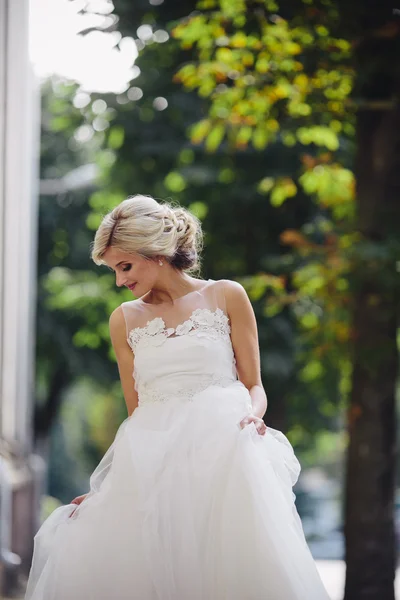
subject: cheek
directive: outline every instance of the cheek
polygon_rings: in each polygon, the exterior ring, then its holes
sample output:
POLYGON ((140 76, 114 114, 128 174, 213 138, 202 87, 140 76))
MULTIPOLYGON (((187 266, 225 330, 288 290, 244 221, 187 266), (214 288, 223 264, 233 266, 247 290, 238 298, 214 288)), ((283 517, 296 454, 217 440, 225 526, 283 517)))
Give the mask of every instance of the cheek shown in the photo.
POLYGON ((139 264, 133 266, 131 271, 135 278, 136 278, 140 281, 152 281, 156 275, 157 272, 155 263, 150 261, 146 262, 142 262, 139 264))

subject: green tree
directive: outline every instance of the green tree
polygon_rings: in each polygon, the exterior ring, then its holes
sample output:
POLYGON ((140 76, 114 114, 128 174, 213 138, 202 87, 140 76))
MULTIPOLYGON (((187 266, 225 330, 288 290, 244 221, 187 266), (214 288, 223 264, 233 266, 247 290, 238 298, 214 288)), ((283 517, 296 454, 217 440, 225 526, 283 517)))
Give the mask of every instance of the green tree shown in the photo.
MULTIPOLYGON (((293 269, 287 247, 279 237, 286 229, 298 229, 316 210, 304 193, 294 211, 283 205, 278 209, 265 202, 263 195, 268 178, 285 182, 291 173, 300 167, 296 148, 284 148, 278 143, 270 146, 264 156, 256 148, 244 147, 238 152, 225 145, 212 154, 209 147, 196 146, 187 139, 187 130, 204 115, 208 103, 194 94, 189 95, 173 83, 175 72, 186 56, 174 39, 161 42, 171 30, 171 22, 194 9, 195 2, 149 7, 148 3, 138 2, 134 9, 128 3, 116 1, 115 6, 119 32, 132 36, 138 23, 146 24, 154 34, 136 40, 140 51, 136 64, 140 71, 127 92, 116 98, 107 97, 107 104, 115 111, 115 117, 106 133, 106 142, 116 158, 107 170, 102 170, 101 192, 92 195, 93 218, 89 222, 94 227, 98 224, 102 214, 129 194, 140 192, 149 193, 159 198, 172 197, 195 212, 202 219, 206 236, 203 270, 205 276, 240 278, 248 289, 256 310, 259 324, 263 374, 268 386, 270 403, 269 416, 271 424, 287 430, 300 421, 308 422, 302 434, 297 428, 298 443, 308 445, 312 439, 313 432, 331 427, 333 417, 317 405, 321 390, 317 385, 310 405, 300 401, 288 403, 286 399, 296 394, 297 373, 294 320, 289 311, 275 315, 267 314, 262 296, 269 293, 262 279, 254 276, 265 271, 290 276, 293 269), (164 111, 157 110, 156 98, 165 98, 169 105, 164 111), (235 253, 230 252, 233 238, 235 242, 235 253), (255 184, 264 178, 264 187, 255 184)), ((337 387, 331 386, 324 391, 331 406, 337 405, 339 395, 337 387)), ((331 374, 334 369, 332 362, 326 368, 331 374)), ((268 287, 277 281, 270 277, 268 287)))
POLYGON ((77 90, 76 84, 66 84, 55 79, 45 84, 42 91, 41 184, 39 227, 37 334, 37 397, 35 419, 35 433, 37 438, 46 437, 60 406, 64 392, 74 379, 81 376, 90 376, 104 383, 112 380, 113 368, 109 361, 110 355, 108 329, 102 323, 103 312, 111 309, 117 305, 117 294, 103 295, 104 287, 110 288, 111 273, 99 277, 90 261, 89 246, 92 236, 85 223, 89 215, 88 198, 95 188, 95 182, 92 176, 94 160, 101 153, 96 144, 91 150, 78 144, 76 132, 84 125, 83 115, 72 102, 77 90), (86 171, 90 175, 87 182, 86 171))
MULTIPOLYGON (((191 209, 202 219, 206 236, 203 276, 240 278, 248 290, 255 308, 259 325, 262 372, 270 402, 268 418, 272 426, 288 430, 298 449, 304 452, 315 446, 316 433, 327 433, 336 424, 339 399, 338 369, 333 356, 323 357, 324 377, 320 376, 320 361, 304 369, 305 356, 298 356, 297 318, 290 309, 293 272, 299 277, 299 267, 306 260, 291 254, 286 232, 297 230, 321 211, 298 186, 295 209, 285 202, 274 206, 264 200, 271 179, 290 186, 289 177, 302 168, 297 146, 284 146, 278 139, 262 152, 251 146, 236 149, 224 144, 214 152, 187 139, 187 129, 205 115, 208 101, 186 92, 174 83, 174 75, 187 56, 171 36, 171 23, 196 7, 194 2, 152 7, 147 2, 116 2, 117 27, 123 36, 135 37, 140 52, 134 78, 124 94, 84 94, 75 86, 54 82, 51 89, 44 88, 42 177, 51 185, 56 180, 71 181, 70 173, 77 175, 78 165, 97 167, 95 180, 87 187, 56 191, 41 196, 39 329, 38 366, 39 378, 36 426, 38 435, 45 436, 54 421, 68 390, 80 388, 79 379, 87 377, 105 387, 103 400, 98 402, 99 414, 107 411, 113 401, 122 407, 122 398, 112 385, 118 376, 109 340, 108 318, 114 307, 132 296, 125 290, 116 290, 113 274, 90 263, 89 245, 101 217, 125 197, 134 193, 148 193, 160 198, 172 197, 191 209), (279 313, 274 310, 274 290, 280 290, 288 300, 287 308, 279 313), (148 25, 142 38, 136 38, 139 25, 148 25), (272 302, 266 307, 266 297, 272 302)), ((90 415, 90 437, 98 441, 86 449, 94 464, 101 450, 111 443, 114 431, 100 416, 96 422, 98 435, 94 435, 92 411, 90 415)), ((308 356, 312 342, 304 338, 301 343, 303 355, 308 356)), ((296 303, 306 322, 309 308, 296 303)), ((57 481, 57 488, 65 493, 67 482, 57 481)), ((54 468, 54 482, 61 469, 54 468)))
MULTIPOLYGON (((307 260, 300 268, 294 281, 297 293, 312 300, 332 324, 321 337, 316 327, 318 350, 343 348, 343 342, 351 341, 352 382, 348 414, 349 443, 347 465, 346 505, 346 599, 393 599, 395 555, 393 516, 395 437, 395 392, 398 369, 397 332, 399 279, 396 269, 400 235, 399 205, 396 195, 399 134, 399 68, 392 58, 399 55, 400 27, 398 17, 386 1, 372 11, 370 3, 312 2, 286 4, 281 12, 276 2, 266 0, 226 2, 217 0, 206 0, 198 4, 199 10, 176 26, 175 35, 191 53, 191 59, 178 73, 179 80, 187 87, 210 99, 209 114, 192 129, 192 140, 216 150, 224 141, 239 149, 250 144, 262 151, 273 139, 291 145, 297 140, 311 148, 304 157, 304 169, 295 182, 292 178, 260 182, 275 206, 296 195, 299 183, 324 210, 323 241, 318 244, 298 232, 288 232, 285 237, 307 260), (354 171, 357 187, 348 166, 355 151, 354 171)), ((321 320, 315 310, 305 311, 306 323, 316 326, 321 320)), ((306 229, 316 231, 315 221, 306 229)), ((342 371, 347 369, 347 361, 342 361, 342 371)))

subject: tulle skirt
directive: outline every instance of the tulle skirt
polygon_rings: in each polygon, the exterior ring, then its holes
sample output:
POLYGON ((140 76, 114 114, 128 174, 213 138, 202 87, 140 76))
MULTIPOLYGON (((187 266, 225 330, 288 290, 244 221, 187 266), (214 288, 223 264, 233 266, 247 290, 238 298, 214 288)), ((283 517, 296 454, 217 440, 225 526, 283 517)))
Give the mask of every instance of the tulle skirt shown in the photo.
POLYGON ((120 425, 114 441, 91 477, 89 494, 80 506, 69 504, 56 509, 42 525, 35 537, 33 559, 25 600, 329 600, 305 540, 292 489, 301 469, 287 438, 279 431, 269 428, 264 436, 260 436, 253 423, 240 430, 239 422, 249 411, 249 391, 238 381, 226 387, 211 386, 187 400, 145 403, 120 425))

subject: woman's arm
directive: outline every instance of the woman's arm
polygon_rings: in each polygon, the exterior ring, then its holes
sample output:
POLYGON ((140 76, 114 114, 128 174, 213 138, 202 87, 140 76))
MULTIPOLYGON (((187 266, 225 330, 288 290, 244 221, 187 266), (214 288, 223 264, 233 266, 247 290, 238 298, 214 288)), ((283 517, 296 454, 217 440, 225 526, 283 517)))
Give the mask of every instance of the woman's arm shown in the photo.
MULTIPOLYGON (((123 390, 124 396, 128 411, 129 417, 138 405, 138 395, 134 387, 133 371, 134 365, 134 355, 126 340, 126 326, 122 308, 118 307, 111 315, 109 321, 110 335, 113 347, 116 355, 121 383, 123 390)), ((80 505, 85 499, 88 494, 83 494, 73 499, 70 503, 80 505)), ((72 517, 76 509, 68 516, 72 517)))
POLYGON ((138 395, 135 389, 135 382, 133 377, 134 363, 134 355, 126 339, 126 326, 122 308, 121 306, 114 310, 110 317, 109 321, 110 335, 113 347, 116 355, 120 379, 129 417, 138 406, 138 395))
POLYGON ((260 356, 257 325, 256 319, 252 305, 243 286, 237 282, 223 279, 225 292, 226 306, 231 325, 231 338, 236 360, 236 366, 239 378, 249 391, 252 399, 253 415, 263 418, 267 408, 267 397, 261 381, 260 356))

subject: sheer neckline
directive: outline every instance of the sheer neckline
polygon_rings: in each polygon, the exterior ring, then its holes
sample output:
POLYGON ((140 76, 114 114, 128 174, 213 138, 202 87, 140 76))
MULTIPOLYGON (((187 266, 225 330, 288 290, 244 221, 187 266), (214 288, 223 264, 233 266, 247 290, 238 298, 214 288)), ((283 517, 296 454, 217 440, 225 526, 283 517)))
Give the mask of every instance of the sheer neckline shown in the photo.
MULTIPOLYGON (((198 292, 199 293, 203 292, 213 280, 211 279, 207 279, 209 280, 203 280, 205 281, 205 285, 203 285, 203 287, 199 289, 193 290, 179 297, 174 299, 173 302, 174 304, 179 301, 194 293, 198 292)), ((161 306, 158 304, 154 304, 146 302, 145 302, 140 298, 136 299, 146 306, 161 306)))

